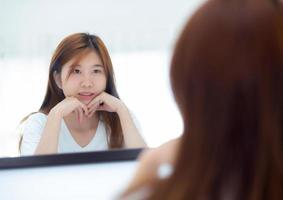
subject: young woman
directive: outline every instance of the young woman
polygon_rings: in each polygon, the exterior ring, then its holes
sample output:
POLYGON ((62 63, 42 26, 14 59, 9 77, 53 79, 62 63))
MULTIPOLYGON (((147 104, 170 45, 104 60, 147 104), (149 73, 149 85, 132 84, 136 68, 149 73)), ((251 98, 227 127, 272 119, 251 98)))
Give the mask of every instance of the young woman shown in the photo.
POLYGON ((100 38, 94 35, 90 35, 85 33, 78 33, 66 37, 58 46, 52 58, 49 71, 49 79, 46 94, 43 102, 38 112, 30 115, 22 124, 22 139, 20 147, 21 155, 46 154, 101 150, 105 150, 110 148, 135 147, 145 147, 146 145, 139 133, 129 112, 126 106, 119 98, 114 81, 114 74, 110 57, 105 46, 100 38))
POLYGON ((279 200, 283 199, 283 53, 283 2, 279 0, 209 0, 197 11, 186 25, 176 45, 171 65, 171 81, 173 92, 183 118, 184 130, 181 138, 170 142, 156 149, 143 154, 139 168, 128 190, 124 195, 124 199, 204 200, 279 200))

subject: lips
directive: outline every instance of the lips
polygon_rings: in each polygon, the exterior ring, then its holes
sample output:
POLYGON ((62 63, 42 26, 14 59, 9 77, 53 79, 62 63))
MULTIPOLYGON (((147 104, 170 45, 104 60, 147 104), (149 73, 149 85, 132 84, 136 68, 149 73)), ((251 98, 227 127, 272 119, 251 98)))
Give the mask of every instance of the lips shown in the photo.
POLYGON ((90 92, 82 92, 78 93, 80 99, 83 100, 90 100, 94 98, 95 94, 90 92))
POLYGON ((88 92, 80 92, 79 95, 86 96, 94 95, 94 93, 88 92))

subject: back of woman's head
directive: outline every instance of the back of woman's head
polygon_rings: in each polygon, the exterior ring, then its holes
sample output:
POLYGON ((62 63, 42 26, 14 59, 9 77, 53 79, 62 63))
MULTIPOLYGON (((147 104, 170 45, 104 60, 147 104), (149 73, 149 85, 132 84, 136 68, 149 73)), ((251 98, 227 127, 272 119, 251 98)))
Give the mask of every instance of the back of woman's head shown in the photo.
POLYGON ((156 191, 153 195, 153 199, 283 199, 283 57, 283 3, 278 0, 210 0, 197 11, 186 25, 177 43, 171 65, 171 79, 173 92, 183 118, 184 126, 184 132, 175 170, 171 178, 156 185, 156 191))

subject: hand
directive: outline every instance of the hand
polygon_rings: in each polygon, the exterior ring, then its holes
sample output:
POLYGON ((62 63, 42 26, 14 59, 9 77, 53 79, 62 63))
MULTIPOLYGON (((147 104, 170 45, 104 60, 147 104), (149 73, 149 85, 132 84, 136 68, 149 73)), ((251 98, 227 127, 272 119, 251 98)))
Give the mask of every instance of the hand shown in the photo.
POLYGON ((102 92, 102 93, 95 97, 92 101, 87 104, 88 111, 88 115, 86 116, 90 117, 93 115, 95 111, 101 111, 114 112, 118 112, 120 108, 121 109, 125 107, 124 103, 119 99, 105 92, 102 92))
POLYGON ((66 98, 55 106, 52 110, 53 111, 60 115, 61 119, 62 118, 68 115, 72 112, 75 112, 79 122, 81 122, 83 118, 83 115, 87 115, 89 114, 87 106, 74 97, 66 97, 66 98))

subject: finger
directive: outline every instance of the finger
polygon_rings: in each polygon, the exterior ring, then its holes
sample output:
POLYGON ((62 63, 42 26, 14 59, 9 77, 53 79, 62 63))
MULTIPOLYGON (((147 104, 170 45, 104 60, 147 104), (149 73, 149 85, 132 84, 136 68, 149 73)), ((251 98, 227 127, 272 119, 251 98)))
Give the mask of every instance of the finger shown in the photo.
POLYGON ((95 110, 99 111, 103 111, 107 110, 105 106, 103 105, 101 106, 100 106, 95 110))
POLYGON ((76 115, 76 117, 79 124, 80 122, 80 115, 78 109, 73 110, 75 111, 76 115))
POLYGON ((97 111, 96 108, 93 108, 93 109, 89 111, 88 116, 89 117, 90 117, 97 111))
POLYGON ((89 107, 88 108, 89 113, 90 112, 95 109, 99 106, 99 102, 96 102, 96 103, 89 107))
POLYGON ((104 97, 103 93, 101 93, 93 99, 87 106, 90 107, 92 106, 98 102, 101 102, 99 101, 104 99, 104 97))
POLYGON ((83 112, 82 108, 80 108, 78 109, 79 115, 79 123, 82 123, 83 119, 83 112))
POLYGON ((87 105, 88 109, 89 109, 97 105, 97 103, 98 105, 100 100, 99 99, 95 99, 92 101, 87 105))
POLYGON ((96 109, 94 109, 89 113, 88 118, 92 117, 93 115, 96 111, 96 109))
POLYGON ((79 108, 83 108, 83 109, 86 113, 87 111, 88 110, 86 105, 76 98, 74 97, 69 97, 72 98, 74 103, 74 106, 77 110, 79 108))
POLYGON ((98 106, 96 110, 99 111, 109 111, 110 107, 105 104, 102 104, 98 106))
POLYGON ((86 115, 88 115, 89 111, 88 107, 84 104, 82 103, 81 102, 81 107, 79 108, 81 108, 83 113, 86 115))
POLYGON ((72 112, 74 112, 77 120, 79 123, 80 118, 79 120, 79 114, 77 109, 76 109, 72 112))
POLYGON ((103 100, 99 100, 99 106, 103 106, 104 105, 104 101, 103 100))

